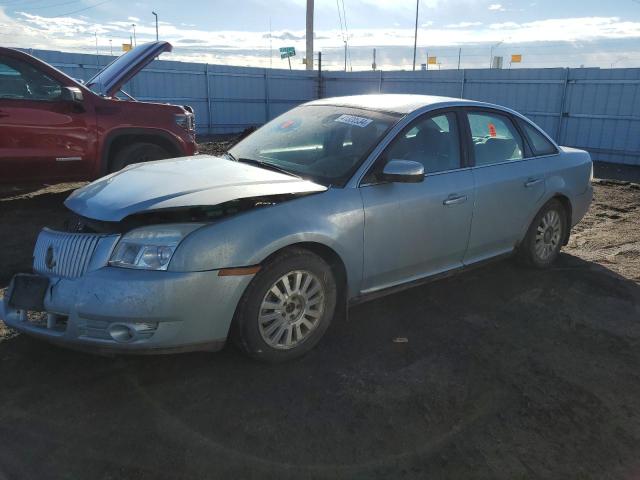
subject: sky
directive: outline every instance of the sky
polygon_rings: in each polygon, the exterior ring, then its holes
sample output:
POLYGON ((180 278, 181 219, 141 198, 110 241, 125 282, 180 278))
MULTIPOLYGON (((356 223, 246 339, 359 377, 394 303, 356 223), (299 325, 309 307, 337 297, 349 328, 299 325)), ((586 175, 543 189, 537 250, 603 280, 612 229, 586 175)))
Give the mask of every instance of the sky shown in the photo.
MULTIPOLYGON (((158 12, 160 39, 170 41, 174 46, 173 52, 164 54, 161 59, 261 67, 288 68, 287 61, 279 58, 278 47, 296 47, 297 56, 292 58, 292 68, 304 68, 306 0, 192 0, 185 2, 122 0, 0 0, 0 46, 94 53, 98 50, 100 54, 121 54, 122 43, 129 43, 135 25, 137 43, 155 40, 155 19, 151 12, 158 12)), ((461 68, 485 68, 489 66, 492 45, 495 55, 504 57, 504 68, 573 67, 640 67, 640 0, 420 0, 417 64, 426 63, 428 56, 435 56, 437 64, 429 67, 443 69, 457 68, 459 52, 461 68), (522 63, 508 64, 512 54, 522 54, 522 63)), ((373 48, 377 54, 377 67, 386 70, 412 69, 416 0, 315 0, 315 52, 322 51, 324 69, 344 69, 344 39, 348 44, 347 69, 371 70, 373 48)))

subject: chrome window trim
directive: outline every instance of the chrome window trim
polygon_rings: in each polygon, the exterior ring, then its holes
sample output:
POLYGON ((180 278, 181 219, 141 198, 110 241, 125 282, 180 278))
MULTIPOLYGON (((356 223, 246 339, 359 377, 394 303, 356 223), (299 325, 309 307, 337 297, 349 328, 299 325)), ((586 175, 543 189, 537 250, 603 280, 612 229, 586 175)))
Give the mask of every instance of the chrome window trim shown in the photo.
MULTIPOLYGON (((435 176, 452 173, 471 170, 473 167, 469 166, 465 166, 457 169, 452 169, 436 172, 425 173, 424 176, 426 178, 433 176, 435 176)), ((361 183, 359 187, 367 187, 387 184, 391 182, 372 182, 370 183, 361 183)))
POLYGON ((518 159, 509 160, 481 165, 474 165, 470 168, 476 169, 494 166, 501 165, 517 163, 550 157, 559 156, 560 152, 553 154, 534 157, 525 157, 518 159))

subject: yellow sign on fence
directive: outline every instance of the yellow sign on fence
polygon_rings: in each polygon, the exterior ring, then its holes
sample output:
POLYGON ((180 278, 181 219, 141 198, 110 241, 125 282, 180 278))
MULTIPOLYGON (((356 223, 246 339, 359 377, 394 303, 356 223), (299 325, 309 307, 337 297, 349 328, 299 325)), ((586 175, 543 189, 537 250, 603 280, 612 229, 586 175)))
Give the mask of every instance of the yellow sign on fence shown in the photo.
POLYGON ((132 48, 131 44, 127 43, 123 43, 122 46, 122 51, 127 52, 131 50, 132 48))
POLYGON ((431 57, 428 57, 428 64, 431 65, 436 65, 437 63, 437 57, 433 56, 434 57, 429 56, 431 57))
POLYGON ((520 54, 513 54, 511 57, 511 63, 521 63, 522 61, 522 55, 520 54))

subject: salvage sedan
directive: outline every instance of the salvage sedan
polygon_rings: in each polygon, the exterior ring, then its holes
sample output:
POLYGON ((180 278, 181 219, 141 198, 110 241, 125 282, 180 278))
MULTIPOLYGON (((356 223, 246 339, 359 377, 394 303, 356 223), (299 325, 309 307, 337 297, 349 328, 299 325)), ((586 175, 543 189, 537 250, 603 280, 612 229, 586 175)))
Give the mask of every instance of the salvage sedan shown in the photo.
POLYGON ((560 146, 521 114, 499 106, 457 99, 411 95, 370 95, 316 100, 288 111, 237 144, 224 157, 198 156, 135 164, 77 190, 64 203, 76 215, 66 231, 42 230, 35 246, 33 273, 15 275, 2 304, 2 318, 12 328, 59 344, 93 351, 142 353, 220 349, 230 337, 245 353, 265 361, 282 361, 303 355, 318 343, 334 317, 351 304, 513 253, 532 267, 549 267, 592 202, 592 163, 588 152, 560 146))

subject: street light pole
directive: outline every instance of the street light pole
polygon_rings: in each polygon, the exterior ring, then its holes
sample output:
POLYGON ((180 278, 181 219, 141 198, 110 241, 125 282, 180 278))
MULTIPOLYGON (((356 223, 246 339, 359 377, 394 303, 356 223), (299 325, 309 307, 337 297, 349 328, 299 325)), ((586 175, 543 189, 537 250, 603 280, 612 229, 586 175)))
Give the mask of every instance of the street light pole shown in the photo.
POLYGON ((413 61, 413 71, 415 71, 416 65, 416 60, 417 40, 418 24, 419 4, 419 0, 416 0, 416 12, 415 23, 414 40, 413 61))
POLYGON ((134 46, 137 46, 136 33, 135 29, 136 25, 137 24, 132 24, 133 32, 133 40, 134 46))
POLYGON ((155 17, 156 38, 156 42, 157 41, 159 40, 158 27, 158 14, 154 11, 152 11, 152 13, 155 17))
POLYGON ((109 39, 110 49, 110 55, 113 56, 112 40, 113 39, 109 39))

